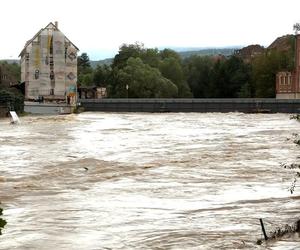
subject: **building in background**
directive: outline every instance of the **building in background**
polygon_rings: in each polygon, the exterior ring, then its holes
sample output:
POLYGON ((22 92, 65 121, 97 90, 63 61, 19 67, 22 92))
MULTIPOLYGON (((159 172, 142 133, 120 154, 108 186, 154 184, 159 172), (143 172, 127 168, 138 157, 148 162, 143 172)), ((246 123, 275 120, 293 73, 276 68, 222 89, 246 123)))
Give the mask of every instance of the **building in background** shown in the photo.
POLYGON ((295 40, 295 66, 294 71, 290 72, 286 71, 278 72, 276 75, 276 98, 279 99, 300 99, 300 35, 296 33, 295 40))
POLYGON ((81 99, 102 99, 107 97, 107 91, 106 87, 88 86, 83 87, 79 86, 78 89, 78 98, 81 99))
POLYGON ((79 50, 58 28, 57 21, 54 25, 51 21, 46 27, 42 29, 31 39, 26 44, 19 56, 21 57, 21 81, 25 83, 25 101, 42 101, 44 103, 59 104, 76 105, 77 79, 77 53, 79 50))

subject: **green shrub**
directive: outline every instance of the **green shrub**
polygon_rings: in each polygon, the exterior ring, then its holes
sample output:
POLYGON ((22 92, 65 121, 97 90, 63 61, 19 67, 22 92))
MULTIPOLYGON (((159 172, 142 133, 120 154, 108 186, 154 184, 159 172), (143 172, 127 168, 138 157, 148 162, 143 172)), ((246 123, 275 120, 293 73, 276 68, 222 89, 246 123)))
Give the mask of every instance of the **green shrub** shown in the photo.
MULTIPOLYGON (((7 223, 4 219, 0 218, 0 236, 2 234, 2 230, 7 223)), ((0 216, 4 215, 3 214, 3 210, 4 209, 0 208, 0 216)))
POLYGON ((6 89, 0 89, 0 106, 6 106, 8 109, 13 110, 19 113, 22 113, 24 109, 24 99, 23 95, 20 94, 16 92, 16 93, 10 90, 6 89))

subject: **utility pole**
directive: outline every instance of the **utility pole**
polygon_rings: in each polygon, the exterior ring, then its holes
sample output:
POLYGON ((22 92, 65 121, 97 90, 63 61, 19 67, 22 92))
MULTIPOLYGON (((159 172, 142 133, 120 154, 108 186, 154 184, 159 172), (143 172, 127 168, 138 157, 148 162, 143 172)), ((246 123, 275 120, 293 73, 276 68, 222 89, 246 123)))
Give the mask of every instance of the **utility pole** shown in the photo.
MULTIPOLYGON (((294 24, 293 28, 295 32, 295 75, 295 85, 296 91, 294 92, 299 93, 300 91, 300 57, 299 53, 300 47, 300 33, 299 35, 300 27, 300 23, 295 23, 297 24, 294 24)), ((296 93, 296 97, 297 99, 297 95, 296 93)))
POLYGON ((267 236, 264 226, 263 221, 260 217, 259 221, 260 219, 260 222, 262 229, 264 237, 266 241, 268 240, 268 236, 267 236))
POLYGON ((129 86, 130 85, 126 84, 126 92, 127 100, 129 97, 129 86))

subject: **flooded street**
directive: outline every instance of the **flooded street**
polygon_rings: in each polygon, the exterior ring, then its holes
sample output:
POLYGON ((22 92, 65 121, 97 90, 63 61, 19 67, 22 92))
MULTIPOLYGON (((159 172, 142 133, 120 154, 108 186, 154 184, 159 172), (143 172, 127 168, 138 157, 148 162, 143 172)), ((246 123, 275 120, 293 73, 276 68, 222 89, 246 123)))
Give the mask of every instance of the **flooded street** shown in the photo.
POLYGON ((290 119, 288 114, 194 113, 185 114, 93 113, 83 113, 78 115, 22 117, 20 126, 9 125, 8 119, 0 120, 0 199, 7 224, 0 239, 0 249, 132 249, 300 249, 300 239, 297 234, 260 246, 256 245, 256 240, 262 237, 259 218, 263 218, 268 232, 287 223, 291 223, 300 217, 300 185, 292 195, 288 192, 293 177, 287 170, 280 167, 280 163, 293 163, 300 154, 300 148, 287 139, 300 132, 300 123, 290 119))

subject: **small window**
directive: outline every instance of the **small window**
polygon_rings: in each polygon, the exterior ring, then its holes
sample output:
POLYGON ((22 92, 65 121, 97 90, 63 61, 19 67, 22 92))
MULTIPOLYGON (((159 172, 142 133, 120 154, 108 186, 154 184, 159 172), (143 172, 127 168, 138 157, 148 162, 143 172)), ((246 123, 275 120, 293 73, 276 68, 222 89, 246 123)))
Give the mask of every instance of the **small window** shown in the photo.
POLYGON ((67 47, 65 47, 65 61, 66 63, 67 55, 67 47))
POLYGON ((283 85, 284 85, 284 76, 282 74, 280 77, 280 84, 283 85))
POLYGON ((39 69, 35 70, 35 74, 34 75, 35 79, 39 79, 39 70, 37 70, 39 69))
POLYGON ((285 84, 288 85, 289 84, 288 80, 288 76, 285 76, 285 84))
POLYGON ((50 73, 50 79, 53 80, 54 80, 54 72, 52 70, 50 73))

